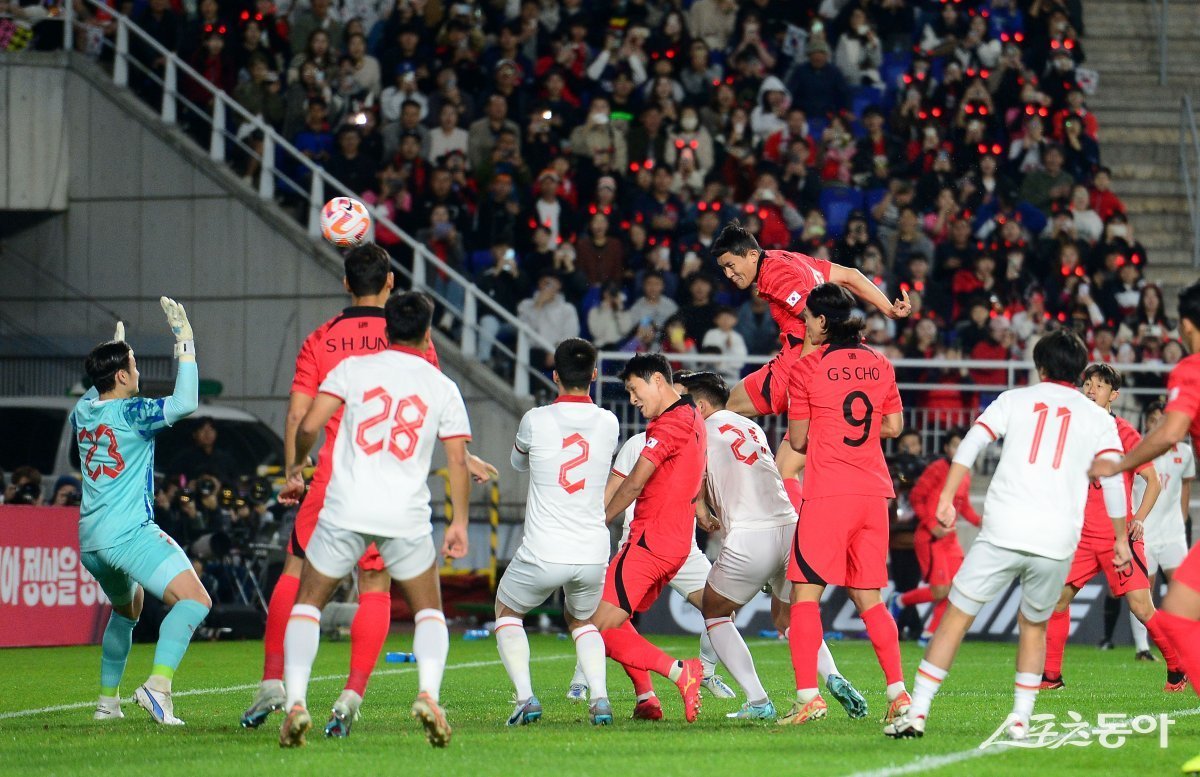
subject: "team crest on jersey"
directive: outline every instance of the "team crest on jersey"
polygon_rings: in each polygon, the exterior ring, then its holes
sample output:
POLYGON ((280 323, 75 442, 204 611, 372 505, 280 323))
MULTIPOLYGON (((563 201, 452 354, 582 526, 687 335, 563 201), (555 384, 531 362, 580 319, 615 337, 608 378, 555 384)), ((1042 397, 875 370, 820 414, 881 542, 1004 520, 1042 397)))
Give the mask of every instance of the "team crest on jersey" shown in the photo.
POLYGON ((1168 393, 1168 402, 1174 402, 1178 397, 1180 393, 1180 387, 1172 387, 1168 393))
POLYGON ((793 291, 786 299, 786 303, 788 307, 795 306, 800 301, 801 297, 801 293, 797 291, 793 291))
POLYGON ((658 440, 654 438, 648 438, 645 444, 645 448, 652 449, 657 446, 658 440))

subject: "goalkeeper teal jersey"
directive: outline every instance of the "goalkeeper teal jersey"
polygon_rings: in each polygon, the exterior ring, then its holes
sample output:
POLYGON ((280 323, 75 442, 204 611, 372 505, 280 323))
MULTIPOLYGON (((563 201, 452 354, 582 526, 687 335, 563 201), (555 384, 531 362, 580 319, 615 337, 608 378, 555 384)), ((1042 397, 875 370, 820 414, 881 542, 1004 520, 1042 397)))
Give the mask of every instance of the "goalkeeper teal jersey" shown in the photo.
POLYGON ((178 366, 174 394, 169 397, 152 399, 142 398, 100 400, 94 387, 78 401, 70 417, 74 439, 78 447, 83 485, 80 526, 80 549, 85 552, 114 547, 125 541, 142 525, 153 522, 154 466, 155 437, 159 431, 194 412, 198 403, 198 369, 194 361, 181 361, 178 366))

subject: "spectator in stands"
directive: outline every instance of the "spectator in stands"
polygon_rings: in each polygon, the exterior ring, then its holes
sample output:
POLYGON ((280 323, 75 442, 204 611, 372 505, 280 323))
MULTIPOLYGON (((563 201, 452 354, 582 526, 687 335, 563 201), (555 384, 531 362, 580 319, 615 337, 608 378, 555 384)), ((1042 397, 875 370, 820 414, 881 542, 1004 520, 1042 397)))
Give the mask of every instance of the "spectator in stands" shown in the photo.
POLYGON ((1123 214, 1127 211, 1125 205, 1111 189, 1111 170, 1106 167, 1099 167, 1096 172, 1092 182, 1091 195, 1091 207, 1100 216, 1101 220, 1107 223, 1112 216, 1118 213, 1123 214))
MULTIPOLYGON (((520 137, 520 127, 508 117, 508 103, 499 95, 492 94, 487 100, 485 107, 485 116, 471 124, 468 135, 468 161, 472 169, 478 170, 492 157, 492 153, 503 130, 509 130, 515 139, 520 137)), ((519 140, 516 150, 519 154, 519 140)))
POLYGON ((591 285, 621 282, 624 274, 624 247, 620 241, 609 235, 610 219, 605 213, 598 212, 591 216, 585 234, 579 236, 575 243, 576 253, 576 265, 584 274, 591 285))
MULTIPOLYGON (((520 302, 524 294, 524 282, 515 253, 510 245, 499 243, 492 247, 493 265, 479 275, 475 281, 481 292, 491 299, 504 310, 515 316, 520 302)), ((493 351, 496 339, 514 337, 515 329, 481 304, 479 323, 479 342, 476 357, 482 363, 493 364, 493 351)))
POLYGON ((617 174, 624 171, 628 162, 628 151, 625 135, 612 127, 609 102, 604 97, 595 97, 589 107, 586 120, 569 134, 571 149, 586 176, 592 178, 607 174, 617 174))
POLYGON ((368 52, 366 37, 360 33, 355 33, 347 36, 347 52, 354 81, 362 92, 366 93, 368 102, 372 103, 380 96, 382 88, 380 62, 368 52))
MULTIPOLYGON (((223 25, 206 33, 202 47, 194 55, 191 65, 205 80, 228 93, 232 92, 236 84, 236 71, 232 61, 225 50, 226 38, 223 25)), ((183 77, 183 93, 186 98, 210 116, 216 98, 210 87, 203 85, 188 77, 183 77)), ((207 138, 209 118, 205 117, 196 128, 201 135, 207 138)), ((189 124, 193 123, 196 117, 189 117, 189 124)), ((151 96, 145 93, 146 99, 151 100, 151 96)), ((154 89, 160 88, 155 84, 154 89)))
POLYGON ((580 327, 577 309, 562 296, 559 278, 551 273, 540 277, 533 296, 520 302, 517 310, 519 319, 550 345, 548 349, 536 348, 531 350, 531 364, 547 370, 553 369, 553 349, 562 340, 580 335, 580 327))
POLYGON ((879 70, 883 57, 882 45, 870 22, 865 10, 861 7, 852 7, 846 30, 838 39, 835 57, 835 63, 849 85, 853 87, 865 86, 876 87, 883 87, 879 70))
MULTIPOLYGON (((134 16, 134 22, 154 41, 171 53, 178 51, 183 35, 183 19, 171 8, 169 0, 149 0, 141 12, 134 16)), ((136 67, 132 68, 131 79, 142 96, 154 106, 161 100, 162 91, 161 82, 165 77, 166 57, 139 36, 130 36, 130 55, 150 73, 144 73, 136 67)), ((211 30, 223 37, 227 31, 223 24, 218 24, 211 30)))
POLYGON ((918 255, 923 256, 932 262, 934 255, 934 245, 921 229, 919 217, 913 206, 906 206, 900 209, 896 230, 884 242, 889 268, 906 267, 913 256, 918 255))
POLYGON ((723 356, 728 357, 716 365, 717 370, 722 376, 728 385, 736 385, 740 379, 742 370, 745 365, 748 350, 745 340, 737 330, 738 319, 737 312, 731 307, 721 306, 717 311, 714 321, 714 326, 705 333, 701 342, 702 349, 714 348, 723 356))
POLYGON ((712 136, 706 128, 701 125, 697 109, 692 106, 686 106, 681 109, 678 127, 675 131, 668 134, 663 160, 666 165, 674 166, 685 151, 690 152, 694 159, 696 169, 703 178, 714 165, 714 153, 712 136))
POLYGON ((631 317, 642 325, 649 324, 660 330, 671 316, 675 315, 679 308, 675 301, 664 295, 665 283, 662 273, 657 270, 651 269, 644 273, 642 279, 642 295, 634 301, 629 310, 631 317))
POLYGON ((79 478, 65 474, 57 479, 51 492, 50 505, 55 506, 76 506, 80 505, 82 484, 79 478))
MULTIPOLYGON (((279 75, 270 69, 270 62, 264 54, 256 53, 249 61, 249 78, 238 85, 233 94, 235 100, 244 108, 252 114, 261 116, 276 130, 281 129, 285 114, 285 105, 280 93, 279 75)), ((369 174, 373 180, 375 170, 371 169, 369 174)))
MULTIPOLYGON (((668 355, 682 355, 693 354, 697 352, 696 341, 687 334, 686 327, 681 317, 677 314, 668 319, 664 326, 660 345, 661 353, 668 355)), ((684 363, 677 360, 671 360, 670 363, 673 370, 683 369, 684 363)))
POLYGON ((309 100, 320 99, 328 105, 331 95, 328 85, 318 78, 318 66, 313 61, 306 61, 300 66, 298 79, 290 80, 284 100, 285 106, 285 113, 282 130, 284 137, 290 139, 295 137, 305 125, 309 100))
POLYGON ((215 422, 211 417, 204 416, 193 420, 191 429, 192 445, 181 451, 172 459, 167 468, 168 473, 182 475, 191 480, 207 476, 213 477, 223 483, 234 483, 238 475, 236 462, 233 457, 223 450, 217 447, 218 434, 215 422))
POLYGON ((756 103, 750 115, 750 127, 756 141, 760 142, 770 136, 787 128, 786 115, 793 97, 781 79, 771 74, 764 79, 759 87, 756 103))
POLYGON ((349 124, 339 129, 337 136, 337 149, 325 165, 327 171, 337 180, 349 187, 352 192, 359 194, 376 187, 376 162, 360 151, 362 137, 357 127, 349 124))
POLYGON ((735 28, 738 12, 738 4, 736 0, 696 0, 688 10, 688 28, 693 38, 703 41, 710 49, 722 51, 728 46, 735 28))
POLYGON ((306 41, 303 51, 295 54, 290 62, 287 75, 290 83, 297 78, 298 70, 304 62, 312 62, 316 65, 318 73, 318 80, 327 84, 332 83, 338 65, 334 50, 330 42, 330 34, 324 30, 313 30, 304 37, 299 37, 293 29, 291 37, 291 41, 306 41))
POLYGON ((606 283, 603 289, 600 303, 589 309, 587 321, 590 338, 599 350, 618 349, 632 335, 636 321, 629 310, 625 310, 625 295, 618 283, 606 283))
POLYGON ((723 70, 720 66, 712 62, 710 46, 703 40, 694 40, 690 43, 688 63, 679 73, 679 79, 684 91, 686 102, 699 107, 706 101, 714 85, 722 80, 723 70))
POLYGON ((539 173, 537 180, 538 197, 532 205, 526 220, 531 224, 544 226, 549 230, 551 243, 556 245, 575 239, 577 228, 575 213, 568 203, 557 194, 563 178, 552 168, 547 168, 539 173))
POLYGON ((687 337, 698 344, 710 328, 714 327, 714 320, 721 307, 713 298, 715 288, 712 279, 705 274, 699 272, 692 275, 686 280, 687 300, 678 313, 685 326, 687 337))
POLYGON ((42 484, 43 476, 37 469, 31 466, 20 466, 13 469, 4 491, 4 504, 14 504, 37 505, 42 504, 42 484))
POLYGON ((1077 183, 1071 190, 1069 209, 1071 213, 1076 236, 1090 245, 1095 243, 1102 236, 1104 225, 1099 215, 1091 206, 1089 192, 1086 186, 1077 183))
MULTIPOLYGON (((465 248, 462 236, 450 218, 449 207, 439 204, 431 209, 427 226, 416 233, 416 239, 452 269, 461 273, 464 267, 465 248)), ((439 270, 429 281, 434 291, 448 302, 451 308, 461 311, 465 292, 460 284, 439 270)), ((442 329, 449 329, 449 321, 442 317, 442 329)))
POLYGON ((1063 121, 1063 136, 1064 168, 1076 181, 1083 182, 1091 179, 1100 165, 1100 150, 1096 141, 1084 132, 1082 121, 1075 115, 1063 121))
MULTIPOLYGON (((201 0, 196 5, 195 13, 183 23, 177 53, 186 61, 190 60, 203 44, 203 38, 207 30, 211 28, 216 28, 225 23, 220 14, 220 7, 217 0, 201 0)), ((258 41, 256 37, 253 44, 258 45, 258 41)))
POLYGON ((459 117, 459 107, 447 103, 440 106, 438 114, 438 126, 428 132, 424 141, 422 154, 427 160, 437 163, 448 153, 456 151, 466 154, 468 152, 469 138, 467 131, 458 125, 459 117))
POLYGON ((330 48, 340 48, 343 43, 343 31, 342 26, 331 6, 331 0, 310 0, 306 8, 300 8, 293 16, 290 31, 291 40, 304 41, 310 41, 312 33, 319 30, 327 34, 330 48))
POLYGON ((831 63, 828 43, 822 37, 810 41, 807 50, 807 62, 793 69, 786 82, 797 104, 804 109, 807 116, 825 116, 841 112, 849 106, 848 88, 844 77, 835 64, 831 63))

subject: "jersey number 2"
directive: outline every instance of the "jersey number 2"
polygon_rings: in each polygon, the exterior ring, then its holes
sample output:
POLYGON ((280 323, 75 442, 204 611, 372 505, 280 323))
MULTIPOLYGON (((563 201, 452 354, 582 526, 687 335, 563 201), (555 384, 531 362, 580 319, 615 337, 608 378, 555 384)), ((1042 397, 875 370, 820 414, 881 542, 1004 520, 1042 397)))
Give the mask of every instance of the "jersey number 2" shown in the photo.
POLYGON ((585 487, 585 478, 571 483, 568 479, 568 472, 572 469, 587 462, 590 454, 590 446, 586 439, 576 432, 562 441, 562 446, 564 450, 575 445, 580 446, 580 453, 560 466, 558 477, 558 484, 569 494, 574 494, 585 487))
POLYGON ((386 439, 387 451, 402 462, 412 456, 419 441, 419 433, 427 414, 427 407, 417 395, 411 395, 395 400, 381 386, 364 393, 362 403, 368 403, 378 398, 382 400, 383 406, 380 412, 366 419, 358 425, 355 437, 356 444, 366 455, 372 455, 381 451, 385 444, 383 438, 370 442, 366 440, 366 432, 392 417, 393 424, 386 439))
POLYGON ((759 450, 747 453, 742 450, 742 446, 747 443, 746 434, 741 429, 730 424, 725 424, 718 428, 718 433, 732 432, 737 439, 730 443, 731 451, 736 459, 744 464, 751 466, 758 460, 760 452, 764 455, 769 455, 769 451, 763 445, 756 432, 752 429, 748 430, 753 443, 757 445, 759 450))
POLYGON ((119 453, 116 439, 113 430, 105 424, 99 424, 94 432, 87 429, 80 429, 78 435, 79 443, 90 442, 91 444, 82 462, 82 468, 87 477, 94 481, 98 479, 101 474, 114 479, 123 471, 125 464, 123 458, 119 453), (113 459, 113 465, 103 464, 93 467, 92 462, 102 439, 106 442, 106 450, 109 457, 113 459))
MULTIPOLYGON (((1033 409, 1038 418, 1029 456, 1029 464, 1035 464, 1037 459, 1049 413, 1049 407, 1045 404, 1040 402, 1035 404, 1033 409)), ((1062 462, 1065 443, 1069 428, 1071 415, 1070 408, 1060 407, 1056 409, 1056 416, 1062 420, 1058 435, 1054 457, 1051 465, 1053 469, 1059 469, 1062 462)))

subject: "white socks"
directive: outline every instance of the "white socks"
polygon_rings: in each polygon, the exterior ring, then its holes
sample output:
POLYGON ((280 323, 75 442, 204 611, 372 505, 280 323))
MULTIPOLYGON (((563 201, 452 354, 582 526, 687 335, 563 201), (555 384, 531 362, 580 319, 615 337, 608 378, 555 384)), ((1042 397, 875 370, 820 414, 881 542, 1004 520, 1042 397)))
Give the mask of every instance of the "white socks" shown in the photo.
POLYGON ((927 717, 934 697, 949 672, 934 665, 926 660, 922 660, 917 670, 912 697, 912 704, 909 710, 909 714, 914 717, 927 717))
POLYGON ((1130 611, 1129 616, 1130 628, 1136 651, 1141 652, 1149 651, 1150 647, 1147 629, 1143 623, 1130 611))
POLYGON ((817 662, 819 677, 824 678, 827 683, 829 677, 835 675, 841 675, 826 642, 822 640, 818 653, 817 662))
POLYGON ((525 702, 533 695, 531 682, 530 659, 530 648, 522 618, 508 616, 497 618, 495 625, 495 633, 497 648, 504 666, 514 685, 518 702, 525 702))
POLYGON ((435 702, 439 700, 440 686, 446 665, 449 643, 449 637, 444 616, 440 610, 432 609, 424 609, 417 612, 414 617, 415 627, 413 641, 413 650, 418 666, 419 690, 430 695, 435 702))
POLYGON ((1013 714, 1019 717, 1026 722, 1030 721, 1042 678, 1040 674, 1016 672, 1015 678, 1013 714))
POLYGON ((719 657, 706 630, 700 635, 700 651, 699 656, 703 670, 703 675, 705 678, 710 677, 715 673, 716 665, 719 661, 719 657))
POLYGON ((577 654, 577 674, 582 673, 584 677, 582 681, 588 685, 590 700, 607 698, 606 677, 606 659, 604 641, 595 625, 588 624, 571 631, 577 654))
POLYGON ((706 633, 715 651, 730 673, 746 694, 747 700, 752 704, 763 704, 769 699, 760 681, 755 669, 752 657, 739 631, 729 617, 705 619, 706 633))
POLYGON ((307 707, 306 698, 313 663, 317 655, 319 646, 321 610, 313 605, 295 604, 292 609, 286 629, 284 641, 284 676, 287 698, 285 711, 289 711, 297 703, 307 707))
MULTIPOLYGON (((575 666, 574 674, 571 681, 571 685, 587 685, 587 679, 582 667, 578 660, 575 666)), ((578 646, 577 648, 577 654, 578 652, 578 646)))

